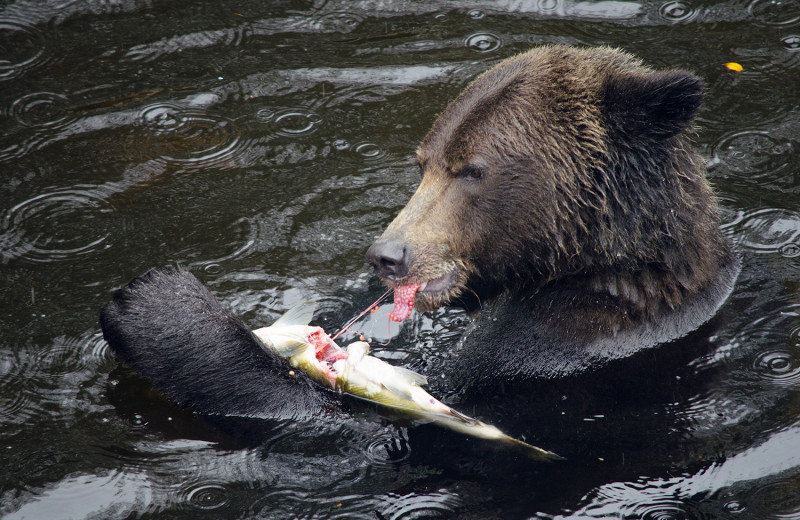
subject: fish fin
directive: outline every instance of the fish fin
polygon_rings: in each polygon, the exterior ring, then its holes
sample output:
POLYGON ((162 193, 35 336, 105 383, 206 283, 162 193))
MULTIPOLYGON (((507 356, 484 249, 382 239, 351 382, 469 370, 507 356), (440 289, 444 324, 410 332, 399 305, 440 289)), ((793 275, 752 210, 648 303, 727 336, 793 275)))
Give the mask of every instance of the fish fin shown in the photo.
POLYGON ((450 408, 450 413, 456 418, 468 424, 471 423, 477 423, 476 419, 474 419, 452 408, 450 408))
POLYGON ((396 366, 395 369, 407 382, 419 386, 423 386, 428 384, 427 377, 423 375, 403 367, 396 366))
POLYGON ((310 346, 307 342, 297 339, 287 338, 280 341, 280 345, 277 348, 279 354, 283 357, 290 358, 303 352, 310 346))
POLYGON ((309 345, 304 337, 285 333, 275 334, 272 327, 263 327, 252 331, 265 346, 270 348, 283 357, 291 357, 303 352, 309 345))
POLYGON ((273 327, 278 326, 303 325, 307 325, 312 321, 314 312, 316 307, 315 303, 311 301, 305 301, 296 305, 290 309, 273 323, 273 327))
POLYGON ((407 388, 407 385, 394 385, 390 383, 383 382, 379 383, 381 387, 386 389, 390 393, 397 396, 400 399, 404 401, 413 401, 413 397, 407 388))
POLYGON ((399 395, 386 391, 382 391, 384 387, 381 385, 379 390, 376 391, 376 388, 370 388, 371 382, 363 387, 350 387, 347 391, 348 394, 363 400, 383 405, 392 409, 399 410, 416 415, 420 412, 419 408, 399 395))

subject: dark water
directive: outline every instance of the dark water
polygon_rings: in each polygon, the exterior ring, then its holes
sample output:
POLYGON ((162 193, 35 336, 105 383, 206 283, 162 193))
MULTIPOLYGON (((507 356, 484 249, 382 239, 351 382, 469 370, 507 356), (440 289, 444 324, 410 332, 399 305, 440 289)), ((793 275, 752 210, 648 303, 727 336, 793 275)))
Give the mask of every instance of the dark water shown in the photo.
MULTIPOLYGON (((0 515, 6 518, 360 518, 368 519, 473 518, 800 519, 800 3, 793 0, 577 1, 570 0, 317 2, 106 0, 20 0, 0 7, 0 515), (542 43, 621 46, 655 66, 688 68, 703 77, 709 86, 696 142, 708 160, 710 176, 724 207, 726 228, 739 245, 744 267, 737 289, 716 320, 713 340, 676 360, 659 351, 578 384, 552 382, 530 399, 537 444, 570 455, 567 463, 544 467, 437 428, 382 421, 373 411, 356 409, 347 425, 243 425, 260 431, 254 443, 172 407, 120 368, 101 338, 96 314, 112 290, 151 267, 179 263, 190 267, 227 306, 257 328, 303 298, 319 301, 320 323, 334 330, 383 291, 364 266, 363 252, 414 191, 418 176, 407 162, 437 113, 478 73, 505 57, 542 43), (723 67, 728 61, 742 64, 741 73, 723 67)), ((361 325, 381 357, 423 371, 430 360, 455 347, 467 319, 460 310, 439 310, 390 329, 383 309, 361 325)), ((484 418, 500 424, 515 414, 499 398, 484 418)))

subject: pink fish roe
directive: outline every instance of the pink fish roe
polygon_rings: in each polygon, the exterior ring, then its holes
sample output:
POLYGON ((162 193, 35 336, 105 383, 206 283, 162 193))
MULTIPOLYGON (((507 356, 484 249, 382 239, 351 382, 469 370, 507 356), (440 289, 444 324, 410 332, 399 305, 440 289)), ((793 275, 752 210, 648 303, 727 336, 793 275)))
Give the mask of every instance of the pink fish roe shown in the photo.
POLYGON ((395 287, 394 296, 394 310, 389 314, 389 318, 394 321, 400 322, 409 317, 414 306, 415 295, 421 284, 410 284, 408 285, 402 285, 395 287))

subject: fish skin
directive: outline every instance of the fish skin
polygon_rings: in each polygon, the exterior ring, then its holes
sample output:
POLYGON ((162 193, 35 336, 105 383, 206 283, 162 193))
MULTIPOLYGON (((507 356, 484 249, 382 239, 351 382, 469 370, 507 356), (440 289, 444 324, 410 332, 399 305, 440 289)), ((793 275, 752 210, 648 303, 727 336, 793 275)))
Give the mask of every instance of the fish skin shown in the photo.
POLYGON ((414 417, 474 437, 501 442, 523 453, 534 460, 551 462, 564 459, 556 454, 529 444, 505 434, 497 428, 455 410, 433 397, 420 386, 427 383, 425 376, 401 367, 396 367, 376 357, 369 355, 369 344, 362 341, 351 343, 345 351, 329 338, 321 328, 308 325, 313 315, 314 302, 302 302, 270 326, 257 329, 253 332, 265 346, 287 359, 291 366, 302 371, 322 386, 397 410, 401 410, 414 417), (332 363, 317 359, 317 346, 313 344, 311 338, 320 333, 330 342, 325 348, 332 363))

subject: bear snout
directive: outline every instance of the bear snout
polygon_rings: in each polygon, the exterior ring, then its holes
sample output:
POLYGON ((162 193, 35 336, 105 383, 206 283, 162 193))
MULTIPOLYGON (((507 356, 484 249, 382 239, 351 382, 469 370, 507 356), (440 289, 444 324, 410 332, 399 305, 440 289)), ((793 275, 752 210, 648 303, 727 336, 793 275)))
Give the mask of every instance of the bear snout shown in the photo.
POLYGON ((366 254, 366 260, 373 268, 376 274, 382 279, 395 280, 407 276, 409 270, 410 254, 410 246, 396 241, 386 240, 379 240, 371 245, 366 254))

